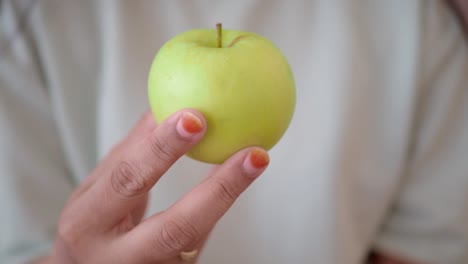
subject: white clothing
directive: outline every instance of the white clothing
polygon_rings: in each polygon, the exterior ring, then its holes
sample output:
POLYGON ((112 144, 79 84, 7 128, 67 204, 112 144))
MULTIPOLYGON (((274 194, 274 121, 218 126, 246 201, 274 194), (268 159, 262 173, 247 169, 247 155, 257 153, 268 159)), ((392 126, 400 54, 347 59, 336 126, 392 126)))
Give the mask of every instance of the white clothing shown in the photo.
MULTIPOLYGON (((272 40, 284 53, 291 65, 297 85, 297 103, 294 118, 288 131, 271 152, 271 163, 268 169, 239 199, 217 226, 201 257, 202 264, 266 263, 302 263, 361 264, 369 251, 375 248, 408 258, 431 263, 457 264, 468 263, 468 58, 468 48, 459 24, 451 10, 440 1, 246 1, 92 1, 46 0, 41 1, 5 0, 0 11, 0 47, 8 46, 0 51, 0 263, 19 263, 48 251, 55 233, 56 221, 68 196, 116 142, 123 138, 147 107, 147 77, 150 64, 159 47, 174 35, 193 28, 213 27, 220 20, 224 27, 256 32, 272 40), (30 12, 23 27, 17 25, 29 7, 30 12)), ((159 182, 152 191, 149 215, 170 205, 203 177, 210 166, 183 157, 159 182)))

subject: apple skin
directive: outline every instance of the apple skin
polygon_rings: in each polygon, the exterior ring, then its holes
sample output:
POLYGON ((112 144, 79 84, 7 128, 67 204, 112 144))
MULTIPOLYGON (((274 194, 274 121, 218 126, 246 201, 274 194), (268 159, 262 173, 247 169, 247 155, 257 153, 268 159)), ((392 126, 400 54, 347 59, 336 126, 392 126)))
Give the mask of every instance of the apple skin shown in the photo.
POLYGON ((196 109, 203 114, 207 122, 207 131, 202 140, 186 154, 191 158, 205 163, 219 164, 239 150, 249 146, 259 146, 269 151, 281 138, 288 128, 294 112, 296 99, 294 77, 285 56, 271 41, 255 33, 235 30, 222 30, 222 48, 217 48, 217 31, 213 29, 194 29, 175 36, 162 46, 156 55, 150 69, 148 81, 148 95, 151 109, 158 124, 176 111, 186 108, 196 109))

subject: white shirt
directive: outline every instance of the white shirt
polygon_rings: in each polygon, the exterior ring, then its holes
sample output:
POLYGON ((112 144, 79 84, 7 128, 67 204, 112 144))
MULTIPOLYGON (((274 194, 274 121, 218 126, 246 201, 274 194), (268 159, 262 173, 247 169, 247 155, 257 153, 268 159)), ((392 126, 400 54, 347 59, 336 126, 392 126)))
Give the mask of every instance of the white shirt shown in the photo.
MULTIPOLYGON (((468 263, 468 149, 468 49, 459 24, 451 10, 440 1, 115 1, 6 0, 0 11, 0 48, 0 73, 0 263, 18 263, 47 252, 55 234, 56 221, 69 194, 115 143, 122 139, 148 106, 147 77, 150 64, 158 49, 174 35, 193 28, 214 27, 216 22, 223 22, 224 27, 256 32, 273 41, 284 53, 291 65, 297 87, 297 106, 290 128, 271 152, 271 164, 265 173, 242 196, 216 227, 201 257, 201 263, 213 264, 256 263, 312 263, 353 264, 362 263, 369 251, 375 248, 411 259, 433 263, 468 263)), ((167 207, 204 177, 210 166, 183 157, 153 189, 148 215, 167 207)))

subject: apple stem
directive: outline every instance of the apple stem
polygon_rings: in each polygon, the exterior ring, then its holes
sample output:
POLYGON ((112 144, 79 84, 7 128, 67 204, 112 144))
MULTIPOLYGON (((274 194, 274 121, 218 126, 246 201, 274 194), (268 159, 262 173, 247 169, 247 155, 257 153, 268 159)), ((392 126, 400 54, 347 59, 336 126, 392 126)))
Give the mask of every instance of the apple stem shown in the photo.
POLYGON ((221 23, 217 23, 216 25, 217 33, 217 46, 218 48, 222 48, 222 25, 221 23))

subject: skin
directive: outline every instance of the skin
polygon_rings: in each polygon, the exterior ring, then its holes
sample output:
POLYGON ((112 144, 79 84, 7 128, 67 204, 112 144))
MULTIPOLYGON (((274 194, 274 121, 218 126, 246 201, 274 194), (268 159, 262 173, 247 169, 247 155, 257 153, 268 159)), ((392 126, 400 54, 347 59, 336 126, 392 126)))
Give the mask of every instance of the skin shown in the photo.
POLYGON ((201 113, 191 109, 184 109, 175 113, 157 126, 151 113, 145 114, 128 136, 115 146, 71 196, 60 217, 55 243, 51 254, 35 263, 146 263, 171 264, 196 262, 182 262, 178 254, 182 251, 201 250, 207 237, 214 226, 246 188, 263 172, 270 160, 266 151, 258 147, 251 147, 243 149, 233 155, 221 165, 215 167, 206 179, 166 210, 151 216, 143 220, 150 190, 170 167, 202 138, 206 130, 206 122, 201 113))
MULTIPOLYGON (((129 138, 133 136, 133 140, 127 139, 114 149, 116 153, 119 148, 123 149, 127 148, 134 143, 135 139, 138 135, 146 134, 155 128, 150 114, 147 114, 132 132, 129 138)), ((376 251, 368 262, 371 264, 421 264, 423 263, 403 259, 387 253, 376 251)), ((63 212, 66 212, 73 202, 72 201, 76 199, 86 192, 95 181, 97 176, 91 176, 100 174, 95 172, 94 174, 90 175, 87 179, 75 192, 70 199, 69 203, 63 212)), ((56 255, 61 255, 60 244, 64 245, 65 243, 60 241, 64 238, 61 238, 60 232, 58 233, 56 249, 49 256, 42 257, 32 263, 58 263, 59 261, 56 257, 56 255)), ((134 209, 128 212, 132 216, 134 223, 138 224, 140 222, 145 210, 147 201, 147 193, 142 195, 139 205, 134 209)), ((451 3, 458 12, 465 23, 465 30, 468 19, 468 4, 462 0, 448 0, 447 2, 451 3)), ((108 166, 108 170, 112 170, 112 166, 108 166)), ((102 169, 102 171, 106 171, 106 169, 102 169)), ((177 263, 176 259, 173 263, 177 263)), ((109 164, 114 163, 109 161, 109 164)), ((112 152, 108 155, 111 156, 112 152)), ((100 166, 106 167, 101 164, 100 166)), ((74 247, 70 247, 72 250, 74 247)))
MULTIPOLYGON (((171 165, 192 147, 201 140, 206 130, 206 122, 201 113, 191 109, 187 109, 175 113, 157 127, 153 115, 149 112, 144 115, 127 137, 114 147, 71 196, 60 217, 54 247, 51 253, 33 262, 37 264, 62 263, 116 263, 150 263, 163 264, 196 263, 197 259, 190 262, 182 262, 179 256, 180 251, 202 250, 212 228, 247 187, 264 171, 269 161, 268 154, 262 148, 250 147, 242 150, 232 156, 223 165, 215 166, 207 178, 168 209, 143 220, 148 200, 148 192, 171 165), (194 120, 190 114, 199 118, 194 120), (190 113, 187 119, 186 112, 190 113)), ((371 259, 370 264, 421 264, 382 253, 376 253, 371 259)))

